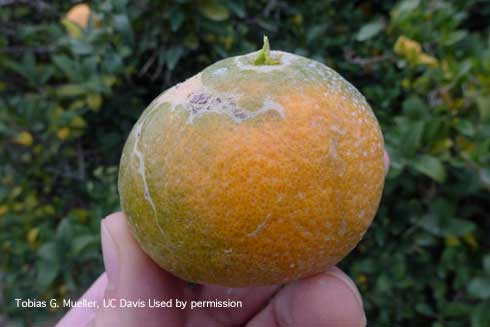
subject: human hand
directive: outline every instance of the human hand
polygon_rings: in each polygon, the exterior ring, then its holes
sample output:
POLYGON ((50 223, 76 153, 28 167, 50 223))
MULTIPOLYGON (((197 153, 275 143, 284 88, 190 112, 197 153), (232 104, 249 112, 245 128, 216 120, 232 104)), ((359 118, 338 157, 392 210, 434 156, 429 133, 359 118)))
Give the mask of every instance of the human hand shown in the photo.
MULTIPOLYGON (((117 306, 113 308, 75 308, 68 312, 58 324, 58 327, 98 326, 214 326, 366 326, 366 321, 361 297, 353 281, 339 269, 334 266, 323 273, 282 286, 278 285, 261 287, 231 288, 213 285, 201 285, 190 288, 188 283, 161 269, 142 251, 130 233, 123 213, 119 212, 109 216, 102 221, 101 228, 103 255, 106 270, 82 297, 88 301, 96 301, 100 304, 105 299, 115 299, 118 304, 120 299, 131 301, 154 299, 159 300, 177 299, 186 301, 207 300, 242 300, 243 308, 198 308, 193 310, 176 308, 123 308, 117 306)), ((385 168, 389 166, 389 159, 385 152, 385 168)))

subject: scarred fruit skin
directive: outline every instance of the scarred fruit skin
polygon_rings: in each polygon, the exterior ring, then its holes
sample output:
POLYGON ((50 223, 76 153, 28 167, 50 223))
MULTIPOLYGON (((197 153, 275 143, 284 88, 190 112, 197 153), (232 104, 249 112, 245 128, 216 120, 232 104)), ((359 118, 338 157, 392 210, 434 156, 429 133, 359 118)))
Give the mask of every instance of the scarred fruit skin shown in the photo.
POLYGON ((257 52, 220 61, 184 82, 164 92, 151 103, 134 126, 125 145, 120 163, 119 182, 120 199, 132 233, 146 253, 163 268, 188 281, 236 287, 284 283, 320 272, 337 263, 355 247, 369 227, 378 207, 384 183, 383 137, 376 119, 365 99, 356 89, 333 70, 318 62, 285 52, 272 51, 271 55, 279 64, 256 65, 257 52))

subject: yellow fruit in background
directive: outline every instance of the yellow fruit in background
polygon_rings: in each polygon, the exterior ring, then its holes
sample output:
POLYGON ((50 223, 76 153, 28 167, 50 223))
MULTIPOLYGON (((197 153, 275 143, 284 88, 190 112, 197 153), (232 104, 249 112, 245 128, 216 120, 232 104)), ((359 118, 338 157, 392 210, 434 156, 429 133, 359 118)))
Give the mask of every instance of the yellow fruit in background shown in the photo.
POLYGON ((418 55, 422 53, 423 52, 420 43, 407 37, 402 35, 397 40, 394 47, 394 52, 400 55, 406 56, 413 55, 418 55))
POLYGON ((66 127, 59 128, 56 134, 57 136, 60 140, 64 140, 68 138, 70 134, 70 129, 66 127))
POLYGON ((15 137, 14 142, 21 145, 28 147, 32 145, 33 143, 33 138, 31 133, 26 131, 22 131, 15 137))
POLYGON ((429 55, 423 52, 422 46, 416 41, 406 37, 402 35, 397 40, 394 46, 394 52, 400 56, 405 58, 412 64, 416 64, 425 65, 431 67, 438 67, 438 60, 432 56, 429 55))
POLYGON ((93 14, 88 4, 82 3, 74 6, 69 10, 62 21, 62 23, 65 27, 69 35, 73 38, 80 38, 82 34, 82 29, 84 29, 88 26, 89 20, 92 14, 93 23, 95 28, 99 26, 100 23, 93 14))
POLYGON ((5 214, 9 211, 7 206, 5 205, 0 205, 0 216, 1 216, 5 214))
POLYGON ((374 114, 363 96, 335 71, 318 62, 289 53, 269 50, 267 41, 261 51, 221 60, 188 80, 165 91, 150 104, 135 125, 126 142, 120 162, 119 185, 121 204, 133 234, 145 252, 163 268, 188 281, 238 287, 284 283, 318 273, 337 263, 355 247, 369 227, 378 207, 384 183, 383 137, 374 114))
POLYGON ((87 27, 89 18, 91 11, 89 5, 85 4, 86 3, 82 3, 74 6, 67 12, 66 16, 66 20, 67 20, 78 25, 79 27, 83 28, 87 27))

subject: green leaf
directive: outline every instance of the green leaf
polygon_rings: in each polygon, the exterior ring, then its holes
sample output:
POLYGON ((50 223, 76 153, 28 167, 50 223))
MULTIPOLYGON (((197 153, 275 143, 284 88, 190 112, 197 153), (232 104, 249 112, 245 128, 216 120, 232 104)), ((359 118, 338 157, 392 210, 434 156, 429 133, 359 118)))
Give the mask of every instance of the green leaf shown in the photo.
POLYGON ((172 31, 175 32, 181 27, 183 22, 184 22, 185 18, 184 14, 179 10, 177 9, 173 9, 170 13, 169 17, 170 25, 172 31))
POLYGON ((43 288, 47 288, 54 280, 58 275, 60 271, 60 264, 59 259, 60 255, 54 242, 50 242, 43 245, 38 251, 38 255, 39 259, 37 263, 37 275, 36 280, 39 287, 43 288))
POLYGON ((368 23, 361 27, 356 36, 356 40, 362 42, 370 39, 375 36, 380 32, 382 31, 385 26, 386 25, 384 20, 382 19, 378 19, 368 23))
POLYGON ((72 78, 74 75, 75 71, 74 66, 75 66, 73 61, 69 59, 66 55, 60 54, 62 55, 56 55, 52 57, 52 59, 55 65, 67 76, 71 79, 74 79, 72 78))
POLYGON ((486 121, 484 122, 490 121, 490 95, 488 96, 480 96, 476 98, 478 108, 482 121, 486 121))
POLYGON ((428 316, 430 316, 429 317, 434 315, 434 312, 432 308, 426 303, 420 302, 422 303, 417 303, 416 307, 415 305, 415 310, 423 315, 428 316))
POLYGON ((306 36, 306 40, 308 44, 314 43, 317 42, 320 37, 326 33, 328 26, 327 24, 317 24, 319 25, 314 25, 310 28, 308 30, 305 36, 306 36))
POLYGON ((198 49, 199 45, 199 41, 195 34, 189 34, 184 38, 183 42, 184 46, 192 50, 194 50, 198 49))
POLYGON ((11 61, 7 59, 3 61, 3 63, 4 67, 8 68, 14 71, 24 77, 24 78, 30 82, 35 84, 35 82, 32 77, 34 76, 35 72, 33 72, 33 68, 28 65, 26 66, 25 60, 22 62, 11 61))
POLYGON ((420 120, 414 121, 406 117, 402 116, 395 117, 396 125, 396 131, 399 135, 393 136, 393 137, 398 145, 397 151, 404 157, 411 160, 415 157, 416 153, 420 146, 425 127, 425 122, 420 120))
POLYGON ((75 54, 80 55, 87 55, 93 53, 94 49, 93 48, 89 43, 75 39, 71 39, 70 41, 71 49, 75 54))
MULTIPOLYGON (((442 231, 441 229, 439 220, 437 216, 431 215, 426 215, 415 221, 416 225, 420 226, 422 228, 426 231, 433 235, 438 236, 442 236, 442 231)), ((426 245, 431 245, 429 244, 423 244, 426 245)))
POLYGON ((129 33, 131 32, 131 28, 129 20, 127 16, 125 15, 119 14, 113 16, 113 25, 115 29, 124 33, 129 33))
POLYGON ((262 28, 268 31, 272 32, 276 32, 278 29, 278 27, 274 24, 270 22, 259 17, 257 18, 256 19, 256 23, 262 28))
POLYGON ((461 31, 455 31, 441 37, 441 43, 446 46, 451 46, 460 41, 466 38, 468 33, 466 32, 468 31, 459 30, 461 31))
POLYGON ((242 1, 232 0, 227 0, 226 2, 226 6, 237 16, 240 18, 244 18, 246 14, 245 7, 242 1))
POLYGON ((183 49, 180 47, 175 47, 168 49, 165 53, 165 61, 167 66, 170 71, 174 70, 183 53, 183 49))
POLYGON ((54 242, 50 242, 43 245, 43 246, 39 248, 38 252, 38 256, 42 259, 47 261, 52 260, 52 259, 57 257, 57 252, 56 245, 54 242))
POLYGON ((488 254, 484 256, 483 261, 483 266, 485 271, 490 273, 490 254, 488 254))
POLYGON ((444 235, 449 236, 464 236, 469 234, 475 231, 476 229, 476 225, 472 222, 467 220, 456 218, 451 218, 441 225, 444 232, 444 235))
POLYGON ((81 37, 82 33, 82 31, 80 27, 75 23, 66 19, 62 19, 61 22, 64 26, 67 32, 70 36, 74 38, 78 38, 81 37))
POLYGON ((485 300, 490 298, 490 277, 474 277, 469 284, 467 289, 469 294, 470 295, 475 298, 485 300))
POLYGON ((437 181, 441 183, 445 181, 446 177, 446 172, 444 166, 438 158, 428 155, 423 155, 415 159, 411 166, 417 171, 428 176, 437 181))
POLYGON ((86 100, 87 104, 91 110, 97 111, 100 108, 102 104, 102 100, 103 100, 101 95, 96 93, 91 93, 87 95, 86 100))
POLYGON ((67 242, 67 243, 71 241, 74 235, 74 227, 72 222, 70 218, 66 217, 58 224, 56 232, 56 237, 57 241, 63 243, 63 242, 67 242))
POLYGON ((393 16, 396 17, 404 15, 412 12, 419 6, 420 2, 420 0, 405 0, 403 1, 402 1, 398 4, 393 12, 393 16))
MULTIPOLYGON (((416 244, 423 247, 428 247, 432 246, 436 243, 437 239, 433 236, 429 234, 425 233, 421 233, 416 237, 415 242, 416 244)), ((432 228, 436 228, 432 225, 428 225, 432 228)), ((423 223, 419 225, 421 225, 425 222, 421 222, 423 223)))
POLYGON ((100 241, 99 237, 98 237, 91 235, 85 235, 83 236, 77 237, 73 240, 71 244, 73 253, 72 254, 76 256, 80 254, 82 251, 91 246, 97 245, 100 241))
POLYGON ((457 124, 456 123, 456 127, 460 133, 466 136, 473 136, 475 133, 475 129, 473 125, 470 121, 466 120, 459 120, 457 124))
POLYGON ((479 170, 479 177, 480 183, 484 186, 488 188, 490 188, 490 168, 483 168, 479 170))
POLYGON ((470 316, 471 318, 471 327, 486 327, 490 326, 490 306, 487 301, 474 306, 474 311, 473 309, 470 316))
POLYGON ((405 99, 402 104, 403 113, 407 117, 414 120, 422 120, 430 118, 430 111, 428 106, 419 96, 413 95, 405 99))
POLYGON ((68 84, 61 86, 56 89, 56 92, 58 96, 65 96, 67 97, 80 95, 85 93, 86 91, 84 87, 78 84, 68 84))
POLYGON ((449 317, 452 317, 467 316, 469 312, 470 312, 472 307, 470 304, 458 302, 452 302, 446 304, 443 309, 445 314, 449 317))
POLYGON ((229 12, 227 8, 221 4, 216 0, 204 0, 198 2, 197 7, 201 14, 207 18, 214 21, 223 21, 229 19, 229 12))
POLYGON ((376 286, 379 290, 380 291, 384 293, 391 293, 391 289, 393 284, 385 274, 383 274, 379 276, 376 281, 376 286))
POLYGON ((116 10, 122 10, 127 6, 128 0, 113 0, 111 1, 114 6, 116 10))
POLYGON ((60 265, 55 263, 51 261, 39 260, 37 264, 37 269, 36 284, 42 289, 48 288, 55 279, 58 275, 60 271, 60 265))

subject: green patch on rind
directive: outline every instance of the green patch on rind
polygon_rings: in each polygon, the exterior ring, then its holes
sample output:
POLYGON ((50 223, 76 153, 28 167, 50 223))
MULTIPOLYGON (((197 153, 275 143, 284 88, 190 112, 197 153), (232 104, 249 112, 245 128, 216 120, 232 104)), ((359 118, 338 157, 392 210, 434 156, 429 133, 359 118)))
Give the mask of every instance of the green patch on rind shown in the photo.
POLYGON ((248 85, 261 84, 268 86, 261 89, 257 89, 255 94, 245 94, 247 99, 251 98, 251 102, 260 103, 267 95, 273 99, 283 95, 284 89, 293 89, 300 93, 304 90, 321 85, 325 87, 326 94, 339 94, 349 100, 360 110, 366 110, 372 113, 370 108, 363 95, 352 85, 339 74, 332 69, 321 63, 298 55, 279 51, 271 51, 277 57, 282 57, 281 64, 260 66, 251 64, 252 59, 256 57, 258 52, 254 52, 246 55, 228 58, 220 61, 206 68, 202 73, 202 81, 204 86, 217 92, 241 95, 241 90, 246 90, 248 85))
MULTIPOLYGON (((154 147, 155 143, 165 139, 165 130, 159 127, 163 126, 162 122, 168 119, 174 119, 178 120, 177 124, 184 125, 185 118, 182 112, 170 111, 171 103, 163 103, 159 104, 155 103, 146 109, 131 132, 125 145, 122 153, 119 175, 119 189, 122 207, 126 214, 131 229, 141 247, 157 262, 167 262, 166 269, 176 274, 189 276, 193 281, 198 281, 202 278, 210 280, 213 276, 206 276, 209 265, 215 266, 212 270, 217 271, 223 268, 222 263, 213 259, 227 247, 226 241, 219 237, 219 233, 212 233, 213 226, 207 225, 203 222, 194 222, 200 215, 186 204, 187 190, 179 190, 177 185, 165 187, 166 180, 165 174, 161 175, 163 169, 167 168, 162 163, 161 158, 165 153, 155 153, 148 150, 154 147), (139 173, 139 163, 133 152, 136 141, 145 161, 145 172, 148 189, 156 208, 156 213, 159 226, 154 222, 154 213, 144 196, 142 179, 139 173), (194 239, 206 239, 206 243, 195 243, 194 239), (141 135, 137 136, 137 127, 141 123, 141 135), (197 267, 189 262, 200 263, 197 267), (160 226, 164 233, 159 231, 160 226), (200 228, 194 226, 206 226, 200 228)), ((160 150, 170 152, 171 149, 159 146, 160 150)))

